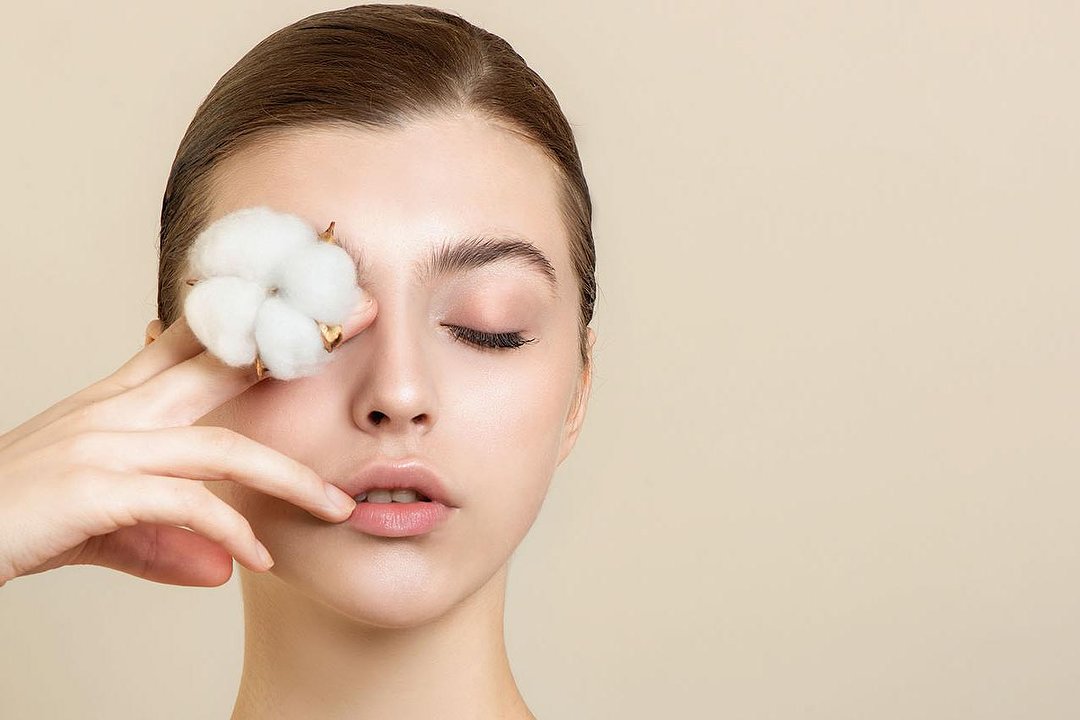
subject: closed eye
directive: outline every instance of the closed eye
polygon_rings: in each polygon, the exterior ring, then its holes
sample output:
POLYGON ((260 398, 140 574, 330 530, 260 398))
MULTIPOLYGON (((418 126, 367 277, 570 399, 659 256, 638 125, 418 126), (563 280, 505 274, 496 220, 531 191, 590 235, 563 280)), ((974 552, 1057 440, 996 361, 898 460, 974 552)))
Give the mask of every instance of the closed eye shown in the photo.
POLYGON ((468 344, 484 349, 506 350, 511 349, 517 349, 528 343, 536 342, 536 338, 526 338, 519 332, 488 333, 461 326, 445 325, 457 339, 468 344))

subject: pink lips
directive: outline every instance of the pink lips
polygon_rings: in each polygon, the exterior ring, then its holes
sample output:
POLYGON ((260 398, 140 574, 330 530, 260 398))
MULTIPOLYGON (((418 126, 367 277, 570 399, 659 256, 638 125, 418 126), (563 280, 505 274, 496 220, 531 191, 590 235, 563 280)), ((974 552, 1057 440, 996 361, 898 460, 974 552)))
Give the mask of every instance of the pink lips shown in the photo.
POLYGON ((351 526, 365 533, 386 537, 401 537, 417 535, 429 532, 446 520, 452 512, 451 508, 439 502, 387 503, 372 503, 364 501, 358 504, 348 521, 351 526))
POLYGON ((356 476, 341 486, 342 490, 352 496, 375 489, 412 489, 429 498, 430 502, 419 501, 411 503, 383 503, 359 502, 348 521, 351 527, 366 533, 386 537, 401 537, 422 534, 430 531, 447 520, 458 506, 455 499, 435 472, 417 460, 391 462, 382 461, 369 464, 356 476))

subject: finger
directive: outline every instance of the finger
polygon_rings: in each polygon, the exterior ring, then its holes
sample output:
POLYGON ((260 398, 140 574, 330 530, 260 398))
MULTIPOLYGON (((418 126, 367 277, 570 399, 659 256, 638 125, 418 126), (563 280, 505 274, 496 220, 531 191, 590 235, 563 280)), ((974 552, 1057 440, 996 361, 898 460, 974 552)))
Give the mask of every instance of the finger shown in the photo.
POLYGON ((260 381, 252 368, 235 368, 225 365, 206 352, 199 354, 138 387, 108 398, 83 404, 52 420, 51 426, 40 427, 11 438, 6 435, 1 439, 0 450, 7 450, 9 445, 22 453, 32 452, 60 441, 84 434, 129 431, 133 432, 153 430, 163 427, 191 425, 229 398, 238 395, 260 381))
POLYGON ((229 480, 298 505, 317 517, 336 523, 344 521, 353 513, 356 503, 350 496, 325 480, 310 467, 272 448, 231 429, 213 426, 190 426, 147 430, 139 432, 99 432, 94 452, 99 458, 81 459, 119 471, 160 475, 173 475, 201 480, 229 480))
POLYGON ((144 382, 164 369, 195 356, 205 349, 192 332, 185 318, 181 317, 162 333, 157 339, 141 350, 115 372, 72 395, 63 399, 4 434, 0 439, 0 451, 40 429, 78 409, 119 394, 144 382))
POLYGON ((0 436, 0 451, 4 450, 18 442, 28 437, 38 430, 61 418, 77 406, 73 395, 57 402, 37 415, 30 418, 0 436))
POLYGON ((145 346, 113 373, 101 381, 103 386, 107 386, 118 392, 138 386, 163 371, 204 351, 205 347, 194 334, 185 316, 182 314, 155 339, 145 346))
POLYGON ((87 504, 102 511, 111 525, 109 533, 142 522, 187 527, 221 545, 240 562, 253 571, 262 571, 270 567, 262 560, 261 545, 245 517, 201 483, 187 478, 157 475, 135 475, 96 467, 95 482, 76 483, 73 494, 78 502, 84 499, 77 489, 82 488, 94 496, 86 498, 87 504))
POLYGON ((349 316, 342 324, 343 333, 342 342, 346 342, 357 335, 369 326, 377 314, 378 310, 378 304, 374 297, 365 292, 361 300, 349 316))
POLYGON ((257 383, 270 380, 268 375, 261 382, 253 366, 237 367, 226 365, 208 351, 204 351, 153 377, 137 387, 104 400, 85 417, 81 419, 81 430, 90 428, 143 430, 161 427, 190 425, 229 400, 241 394, 257 383))
MULTIPOLYGON (((161 335, 141 350, 104 381, 119 391, 138 386, 162 372, 201 353, 207 352, 190 327, 185 315, 181 314, 161 335)), ((362 292, 360 301, 343 325, 343 343, 365 328, 375 316, 375 300, 367 292, 362 292)))
MULTIPOLYGON (((114 417, 126 419, 126 429, 146 429, 163 426, 191 425, 216 408, 260 382, 253 366, 233 367, 223 363, 207 350, 162 372, 138 386, 103 402, 97 421, 107 423, 114 417)), ((372 301, 358 305, 342 325, 343 341, 356 336, 372 322, 377 312, 376 302, 372 301)), ((120 428, 113 423, 110 427, 120 428)))
POLYGON ((228 581, 233 573, 233 557, 218 543, 185 528, 151 523, 140 523, 89 540, 85 551, 76 564, 91 564, 114 569, 134 576, 161 583, 186 586, 217 587, 228 581))

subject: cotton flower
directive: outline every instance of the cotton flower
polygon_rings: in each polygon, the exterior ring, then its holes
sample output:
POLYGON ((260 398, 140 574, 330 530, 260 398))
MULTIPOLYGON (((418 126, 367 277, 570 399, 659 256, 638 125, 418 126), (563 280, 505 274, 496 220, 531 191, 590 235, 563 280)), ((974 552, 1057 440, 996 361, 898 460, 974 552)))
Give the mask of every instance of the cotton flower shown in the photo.
POLYGON ((333 238, 334 222, 321 234, 299 217, 261 206, 239 209, 211 223, 197 236, 190 250, 191 289, 183 305, 190 328, 207 350, 226 364, 237 368, 254 363, 260 379, 266 369, 276 378, 285 380, 314 375, 330 360, 330 352, 340 343, 341 326, 362 296, 351 257, 333 238))

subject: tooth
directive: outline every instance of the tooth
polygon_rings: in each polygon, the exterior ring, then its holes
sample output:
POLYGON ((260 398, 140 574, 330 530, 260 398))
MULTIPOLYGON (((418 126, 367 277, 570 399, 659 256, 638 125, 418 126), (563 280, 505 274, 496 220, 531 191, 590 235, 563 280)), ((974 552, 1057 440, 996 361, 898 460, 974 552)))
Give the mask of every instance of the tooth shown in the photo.
POLYGON ((367 502, 382 503, 392 503, 391 490, 374 489, 367 492, 367 502))
POLYGON ((395 502, 404 503, 411 503, 421 501, 427 502, 426 496, 422 496, 419 492, 412 489, 373 489, 353 496, 357 502, 368 501, 366 502, 383 503, 395 502))

